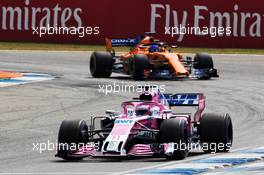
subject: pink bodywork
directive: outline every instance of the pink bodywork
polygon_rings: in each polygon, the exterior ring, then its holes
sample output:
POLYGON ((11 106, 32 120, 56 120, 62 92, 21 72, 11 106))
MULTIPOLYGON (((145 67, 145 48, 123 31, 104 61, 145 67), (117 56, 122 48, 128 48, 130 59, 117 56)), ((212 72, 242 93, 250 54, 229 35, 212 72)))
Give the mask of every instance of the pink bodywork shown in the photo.
MULTIPOLYGON (((158 119, 170 118, 172 114, 164 114, 163 111, 165 110, 169 110, 170 108, 166 100, 161 98, 159 92, 155 92, 147 95, 152 95, 152 101, 140 101, 138 100, 125 102, 121 105, 123 110, 122 114, 116 119, 114 126, 112 130, 104 142, 110 141, 114 141, 116 140, 120 142, 122 141, 127 142, 127 140, 138 132, 136 129, 140 129, 146 127, 150 129, 154 129, 158 130, 158 119), (133 115, 133 116, 129 115, 129 108, 135 109, 142 106, 149 108, 149 113, 144 116, 137 116, 133 115), (151 110, 152 108, 156 109, 155 116, 151 110)), ((75 153, 73 155, 86 157, 85 156, 101 157, 106 156, 110 157, 121 156, 127 156, 131 155, 136 156, 151 156, 156 153, 150 148, 152 147, 148 144, 136 144, 127 152, 118 154, 101 150, 96 149, 95 145, 87 145, 81 148, 75 153)), ((203 94, 200 94, 198 101, 198 108, 194 116, 194 122, 200 122, 201 114, 205 107, 205 98, 203 94)), ((191 131, 191 117, 187 115, 181 115, 178 117, 185 117, 189 124, 189 128, 191 131)), ((168 144, 163 142, 163 148, 162 152, 166 152, 168 148, 168 144)), ((104 149, 104 144, 101 148, 104 149)))

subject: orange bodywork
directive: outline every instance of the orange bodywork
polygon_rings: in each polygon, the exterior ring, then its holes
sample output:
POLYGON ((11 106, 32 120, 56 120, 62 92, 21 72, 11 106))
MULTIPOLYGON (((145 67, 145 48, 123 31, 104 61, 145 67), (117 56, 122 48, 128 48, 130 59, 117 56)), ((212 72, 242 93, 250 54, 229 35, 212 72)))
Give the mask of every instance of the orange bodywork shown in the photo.
POLYGON ((0 71, 0 79, 8 79, 13 78, 22 77, 23 75, 19 73, 13 72, 0 71))
MULTIPOLYGON (((182 54, 178 53, 173 53, 168 51, 166 47, 162 48, 160 52, 149 52, 149 47, 147 47, 147 45, 155 42, 155 38, 148 36, 147 36, 143 39, 129 52, 121 55, 121 59, 122 59, 124 63, 128 63, 129 59, 133 58, 133 55, 138 54, 143 54, 147 56, 149 60, 153 60, 153 66, 155 67, 159 67, 161 63, 162 62, 154 62, 157 61, 163 61, 165 62, 161 64, 169 64, 169 67, 174 70, 175 75, 189 75, 189 73, 181 62, 180 60, 182 59, 182 54)), ((111 40, 106 38, 106 50, 108 51, 112 51, 112 49, 111 40)), ((124 64, 124 71, 127 72, 128 70, 128 66, 124 64)))
POLYGON ((179 55, 175 53, 163 52, 158 52, 156 53, 151 53, 147 54, 148 58, 151 60, 161 60, 168 61, 168 63, 174 70, 177 76, 178 75, 183 75, 181 74, 187 75, 190 73, 188 72, 180 61, 180 59, 181 59, 179 55))

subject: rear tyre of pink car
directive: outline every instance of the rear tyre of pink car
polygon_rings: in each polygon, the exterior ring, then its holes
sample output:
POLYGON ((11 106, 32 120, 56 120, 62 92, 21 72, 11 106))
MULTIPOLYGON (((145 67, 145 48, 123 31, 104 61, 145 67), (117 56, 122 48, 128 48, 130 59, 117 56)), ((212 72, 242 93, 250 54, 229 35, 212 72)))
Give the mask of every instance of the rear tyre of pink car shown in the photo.
POLYGON ((203 114, 201 118, 199 131, 200 133, 200 139, 204 152, 228 152, 232 145, 233 139, 233 129, 231 117, 227 114, 222 115, 214 114, 205 114, 207 113, 203 114))
POLYGON ((58 138, 58 150, 57 155, 62 158, 66 160, 80 160, 83 158, 79 157, 74 157, 70 155, 75 152, 76 152, 81 145, 83 145, 88 142, 88 128, 85 121, 83 120, 64 120, 61 124, 59 131, 58 138))
POLYGON ((160 138, 162 143, 175 143, 174 153, 171 155, 166 155, 166 158, 170 160, 179 160, 183 159, 187 157, 189 152, 189 136, 188 125, 186 120, 181 118, 169 118, 171 119, 167 119, 162 122, 160 128, 160 138))

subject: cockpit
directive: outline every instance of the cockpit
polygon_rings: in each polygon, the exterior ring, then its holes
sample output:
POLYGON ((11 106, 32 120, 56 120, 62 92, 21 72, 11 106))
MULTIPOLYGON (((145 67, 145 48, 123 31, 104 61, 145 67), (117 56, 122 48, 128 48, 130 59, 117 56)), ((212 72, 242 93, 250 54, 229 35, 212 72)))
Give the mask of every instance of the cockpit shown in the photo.
POLYGON ((139 48, 149 52, 149 53, 162 52, 166 52, 167 48, 168 48, 168 44, 164 42, 150 42, 152 43, 148 43, 140 45, 139 48))
POLYGON ((122 104, 124 114, 128 117, 135 118, 133 117, 150 116, 154 116, 159 115, 161 108, 159 106, 152 102, 133 101, 132 101, 130 102, 124 102, 123 105, 122 104))
POLYGON ((159 45, 156 45, 154 44, 150 46, 149 49, 150 54, 151 53, 156 52, 160 52, 161 49, 160 49, 159 45))
POLYGON ((157 116, 162 114, 163 110, 169 109, 169 106, 167 101, 163 94, 155 87, 145 87, 145 92, 141 94, 138 98, 132 98, 135 100, 124 102, 122 103, 123 113, 126 117, 131 117, 150 116, 157 116))
POLYGON ((141 116, 148 115, 150 114, 148 106, 143 106, 145 105, 137 107, 136 107, 135 111, 135 115, 137 116, 141 116))

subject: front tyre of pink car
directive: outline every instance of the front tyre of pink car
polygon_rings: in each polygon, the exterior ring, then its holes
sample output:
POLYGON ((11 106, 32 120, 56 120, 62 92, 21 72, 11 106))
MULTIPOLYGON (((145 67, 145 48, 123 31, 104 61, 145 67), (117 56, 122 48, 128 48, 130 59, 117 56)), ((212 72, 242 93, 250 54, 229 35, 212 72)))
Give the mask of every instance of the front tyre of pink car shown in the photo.
POLYGON ((172 155, 166 155, 166 158, 169 160, 180 160, 185 158, 188 156, 189 150, 188 145, 189 147, 189 136, 188 125, 186 120, 181 118, 169 118, 171 119, 167 119, 162 122, 160 128, 160 138, 162 143, 174 143, 174 151, 172 155))
POLYGON ((75 157, 71 156, 71 154, 77 151, 81 145, 83 145, 88 142, 88 128, 85 121, 83 120, 64 120, 61 124, 59 131, 58 138, 58 145, 57 156, 62 158, 65 160, 80 160, 83 158, 81 157, 75 157))

